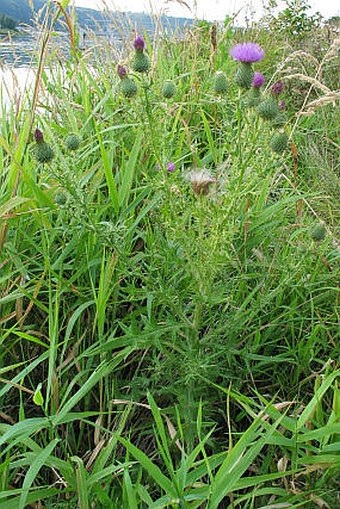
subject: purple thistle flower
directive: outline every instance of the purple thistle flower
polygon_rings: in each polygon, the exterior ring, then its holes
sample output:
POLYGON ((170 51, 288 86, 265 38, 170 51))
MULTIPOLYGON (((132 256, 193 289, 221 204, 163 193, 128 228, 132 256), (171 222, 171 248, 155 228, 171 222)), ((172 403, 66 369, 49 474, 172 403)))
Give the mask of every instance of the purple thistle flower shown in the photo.
POLYGON ((36 143, 40 143, 44 142, 44 137, 42 131, 38 129, 36 129, 34 133, 34 139, 36 143))
POLYGON ((145 46, 145 42, 142 36, 138 35, 134 41, 134 47, 136 51, 142 52, 144 50, 145 46))
POLYGON ((170 173, 174 172, 176 168, 175 163, 172 162, 168 162, 167 165, 167 171, 170 173))
POLYGON ((244 63, 254 63, 259 61, 263 59, 265 54, 264 50, 256 43, 241 43, 234 46, 230 51, 230 55, 237 61, 244 63))
POLYGON ((280 95, 284 91, 285 87, 283 82, 279 80, 280 81, 277 81, 272 85, 271 90, 272 95, 276 96, 276 97, 280 95))
POLYGON ((126 68, 124 66, 120 65, 118 65, 117 68, 117 73, 118 75, 122 80, 125 76, 126 78, 127 73, 126 68))
POLYGON ((253 78, 252 85, 254 88, 258 88, 262 87, 265 81, 265 79, 263 75, 260 72, 256 71, 253 78))
POLYGON ((285 110, 286 108, 286 104, 284 100, 283 100, 279 102, 278 105, 281 110, 285 110))

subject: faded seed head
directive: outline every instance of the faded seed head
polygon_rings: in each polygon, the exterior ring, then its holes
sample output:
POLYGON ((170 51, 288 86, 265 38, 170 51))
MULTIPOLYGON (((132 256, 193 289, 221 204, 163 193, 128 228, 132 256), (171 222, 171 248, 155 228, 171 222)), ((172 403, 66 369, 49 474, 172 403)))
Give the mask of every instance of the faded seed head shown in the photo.
POLYGON ((211 174, 208 170, 203 169, 201 170, 195 170, 188 174, 188 178, 191 184, 193 191, 198 195, 208 195, 211 185, 216 183, 216 180, 211 174))

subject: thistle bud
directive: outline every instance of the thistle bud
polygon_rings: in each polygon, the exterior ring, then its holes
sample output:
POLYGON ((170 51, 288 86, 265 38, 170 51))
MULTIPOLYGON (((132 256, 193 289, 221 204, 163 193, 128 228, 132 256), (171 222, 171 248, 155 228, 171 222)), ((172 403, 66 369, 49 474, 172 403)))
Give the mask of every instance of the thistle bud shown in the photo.
POLYGON ((235 77, 235 81, 237 85, 241 88, 248 89, 251 87, 253 80, 254 76, 254 72, 250 63, 240 63, 240 64, 236 73, 235 77))
POLYGON ((67 195, 63 192, 59 192, 55 197, 55 203, 58 205, 62 206, 66 204, 67 200, 67 195))
POLYGON ((150 62, 148 57, 141 51, 136 51, 132 63, 132 69, 136 72, 141 73, 148 72, 150 69, 150 62))
POLYGON ((221 71, 219 71, 215 74, 214 81, 214 90, 217 95, 223 95, 227 92, 228 88, 226 75, 221 71))
POLYGON ((260 116, 262 118, 265 120, 272 120, 276 118, 280 111, 277 103, 273 98, 269 97, 270 98, 265 99, 258 105, 257 109, 260 116))
POLYGON ((327 231, 323 223, 320 223, 311 228, 310 233, 310 234, 312 238, 315 242, 319 242, 323 241, 326 236, 327 231))
POLYGON ((33 154, 37 162, 40 163, 44 164, 49 163, 53 160, 54 156, 54 152, 51 146, 45 142, 44 141, 41 141, 37 142, 33 150, 33 154))
POLYGON ((272 138, 270 142, 270 146, 273 151, 280 154, 281 153, 286 149, 288 142, 289 138, 287 134, 283 132, 277 132, 272 138))
POLYGON ((70 134, 66 137, 65 141, 65 145, 68 150, 73 151, 77 150, 79 148, 80 144, 80 138, 75 134, 70 134))
POLYGON ((260 89, 261 88, 251 88, 248 93, 246 99, 245 105, 249 108, 255 108, 259 105, 262 100, 262 95, 260 89))
POLYGON ((176 91, 176 87, 174 83, 172 81, 168 80, 166 80, 162 88, 162 94, 164 98, 169 99, 173 97, 176 91))
POLYGON ((123 79, 120 85, 120 87, 121 91, 124 96, 129 98, 134 96, 137 92, 137 86, 135 82, 130 78, 127 78, 123 79))

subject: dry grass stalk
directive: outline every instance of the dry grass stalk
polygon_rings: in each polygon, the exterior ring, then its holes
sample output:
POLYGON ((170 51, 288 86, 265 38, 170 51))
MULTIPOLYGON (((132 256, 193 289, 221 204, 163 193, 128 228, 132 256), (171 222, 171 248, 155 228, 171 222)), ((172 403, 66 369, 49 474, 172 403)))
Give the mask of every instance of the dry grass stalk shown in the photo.
POLYGON ((297 74, 292 74, 284 77, 285 80, 295 79, 299 79, 302 81, 308 82, 312 84, 315 88, 319 88, 326 94, 331 93, 330 89, 318 80, 312 77, 305 75, 301 73, 295 73, 297 74))
POLYGON ((336 104, 337 103, 335 102, 340 100, 340 91, 329 91, 327 94, 313 101, 306 105, 306 107, 305 111, 300 114, 303 115, 308 116, 313 114, 319 107, 323 107, 329 104, 332 104, 335 108, 336 104))

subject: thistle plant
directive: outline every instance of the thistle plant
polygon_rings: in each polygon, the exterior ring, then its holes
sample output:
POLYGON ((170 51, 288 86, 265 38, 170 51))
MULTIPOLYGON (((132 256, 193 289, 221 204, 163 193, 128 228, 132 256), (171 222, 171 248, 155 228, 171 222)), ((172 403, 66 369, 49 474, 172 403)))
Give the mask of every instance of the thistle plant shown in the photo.
POLYGON ((253 81, 254 75, 252 64, 260 61, 264 58, 265 54, 264 50, 257 44, 249 42, 251 43, 241 43, 236 45, 230 50, 230 54, 236 61, 240 63, 239 67, 235 76, 235 81, 240 88, 249 89, 251 86, 253 81))

